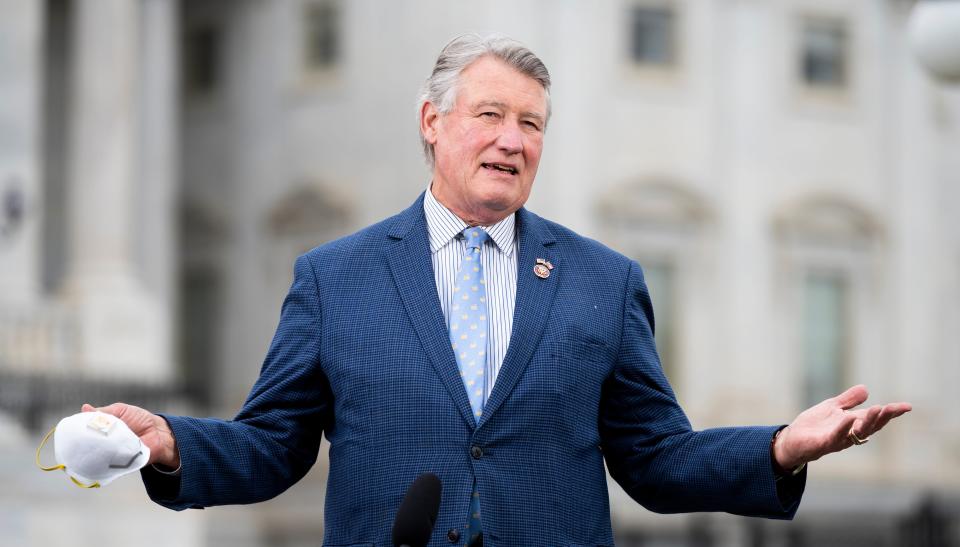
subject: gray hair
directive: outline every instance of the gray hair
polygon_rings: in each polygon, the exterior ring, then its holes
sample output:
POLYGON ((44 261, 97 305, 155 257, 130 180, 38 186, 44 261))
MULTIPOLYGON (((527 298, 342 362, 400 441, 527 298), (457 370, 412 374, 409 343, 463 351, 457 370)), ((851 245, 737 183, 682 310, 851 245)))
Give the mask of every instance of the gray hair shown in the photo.
MULTIPOLYGON (((418 98, 418 114, 422 109, 424 104, 428 102, 436 106, 441 115, 451 111, 456 101, 457 84, 462 71, 479 58, 489 55, 498 59, 540 83, 545 92, 546 102, 546 123, 550 117, 551 110, 550 93, 550 75, 542 61, 530 50, 517 41, 497 34, 482 36, 475 34, 464 34, 453 39, 444 47, 438 57, 432 73, 421 88, 418 98)), ((435 160, 433 145, 427 142, 421 132, 420 139, 428 165, 432 168, 435 160)))

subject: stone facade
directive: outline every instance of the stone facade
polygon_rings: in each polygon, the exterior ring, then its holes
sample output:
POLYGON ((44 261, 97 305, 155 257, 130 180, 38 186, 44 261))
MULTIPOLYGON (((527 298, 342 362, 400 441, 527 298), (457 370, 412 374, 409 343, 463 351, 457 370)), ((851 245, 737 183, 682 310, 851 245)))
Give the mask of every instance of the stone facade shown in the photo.
MULTIPOLYGON (((439 1, 213 0, 180 3, 169 0, 4 0, 0 6, 0 211, 0 374, 101 384, 120 381, 185 394, 171 403, 228 416, 242 404, 269 343, 297 254, 405 208, 429 182, 416 136, 415 95, 443 42, 460 33, 496 31, 520 39, 540 55, 552 72, 554 111, 529 208, 638 259, 647 270, 657 313, 664 365, 695 427, 788 421, 814 396, 837 383, 865 382, 876 401, 911 400, 916 410, 868 446, 813 464, 805 502, 795 523, 767 523, 714 515, 660 516, 647 513, 611 485, 614 519, 625 544, 824 544, 816 538, 842 537, 846 545, 900 545, 923 499, 954 500, 960 491, 960 340, 960 164, 960 90, 930 81, 910 55, 904 29, 911 2, 855 0, 722 1, 618 0, 584 3, 533 0, 454 4, 439 1)), ((318 469, 287 495, 255 508, 215 509, 202 516, 164 519, 177 529, 177 544, 316 544, 325 462, 318 469)), ((20 544, 78 544, 64 536, 48 536, 35 515, 53 504, 64 515, 83 495, 58 497, 46 486, 17 510, 30 514, 14 529, 20 544)), ((27 403, 0 388, 0 410, 17 415, 27 403)), ((20 455, 38 431, 6 436, 20 455)), ((102 492, 134 513, 127 490, 102 492)), ((94 522, 74 522, 97 545, 94 522)), ((139 543, 167 545, 171 539, 149 536, 139 543)))

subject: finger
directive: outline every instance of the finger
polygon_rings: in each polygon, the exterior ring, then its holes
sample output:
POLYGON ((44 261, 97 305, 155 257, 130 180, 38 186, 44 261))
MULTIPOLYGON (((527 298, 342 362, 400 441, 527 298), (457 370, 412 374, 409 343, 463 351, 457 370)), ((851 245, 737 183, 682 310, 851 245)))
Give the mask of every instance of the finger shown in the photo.
POLYGON ((81 408, 81 412, 90 412, 97 411, 95 407, 87 403, 84 403, 81 408))
POLYGON ((850 438, 849 433, 855 422, 865 414, 861 411, 855 411, 853 412, 844 412, 842 417, 839 423, 833 431, 830 437, 829 443, 832 451, 839 451, 851 446, 854 444, 850 438))
POLYGON ((881 405, 876 405, 869 408, 862 419, 855 422, 851 430, 858 438, 865 439, 878 430, 877 423, 883 408, 881 405))
POLYGON ((875 431, 878 431, 884 427, 889 421, 910 411, 913 408, 907 403, 892 403, 884 406, 878 418, 877 425, 875 431))
POLYGON ((833 398, 833 401, 839 405, 844 410, 850 409, 859 405, 866 401, 869 394, 866 386, 860 384, 850 388, 833 398))
POLYGON ((884 406, 879 415, 875 427, 875 431, 881 430, 893 417, 893 413, 888 406, 884 406))
POLYGON ((889 420, 900 416, 912 410, 912 406, 908 403, 890 403, 883 406, 881 413, 881 419, 889 421, 889 420))
POLYGON ((896 416, 899 416, 912 410, 912 406, 910 403, 902 402, 896 403, 890 403, 884 406, 885 408, 889 408, 896 412, 896 416))
MULTIPOLYGON (((127 406, 126 404, 122 403, 114 403, 103 407, 95 408, 91 407, 91 409, 115 416, 122 419, 122 416, 127 406)), ((87 406, 92 406, 90 405, 84 405, 87 406)))

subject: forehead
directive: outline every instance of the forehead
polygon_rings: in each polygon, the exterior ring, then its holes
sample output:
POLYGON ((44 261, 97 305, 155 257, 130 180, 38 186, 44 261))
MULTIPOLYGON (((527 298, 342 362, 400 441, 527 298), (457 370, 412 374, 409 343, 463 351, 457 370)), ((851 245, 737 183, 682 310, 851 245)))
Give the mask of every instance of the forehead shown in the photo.
POLYGON ((458 80, 457 104, 468 107, 481 103, 496 102, 510 107, 544 115, 546 108, 546 94, 544 88, 538 81, 493 56, 484 56, 470 64, 462 71, 458 80))

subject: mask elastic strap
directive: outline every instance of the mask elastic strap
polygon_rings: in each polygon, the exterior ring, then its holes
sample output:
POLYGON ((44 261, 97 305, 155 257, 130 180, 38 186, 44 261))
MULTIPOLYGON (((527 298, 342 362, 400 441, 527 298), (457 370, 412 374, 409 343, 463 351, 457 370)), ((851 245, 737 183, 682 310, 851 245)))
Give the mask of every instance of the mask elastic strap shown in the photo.
POLYGON ((65 469, 65 466, 62 464, 51 466, 43 466, 40 461, 40 454, 43 447, 48 441, 51 436, 56 430, 56 426, 54 426, 43 438, 40 444, 37 449, 36 454, 36 463, 37 467, 44 471, 51 471, 61 469, 65 469))
MULTIPOLYGON (((37 449, 36 454, 36 462, 37 467, 44 471, 66 470, 65 465, 59 464, 52 466, 45 466, 40 463, 40 454, 43 447, 48 441, 51 436, 56 430, 56 426, 45 435, 37 449)), ((70 476, 71 481, 77 486, 85 489, 100 488, 99 482, 94 482, 91 484, 84 484, 72 476, 70 476)))
POLYGON ((77 486, 83 488, 87 489, 91 489, 100 488, 99 482, 94 482, 90 484, 85 484, 81 482, 72 476, 70 476, 71 481, 77 486))

